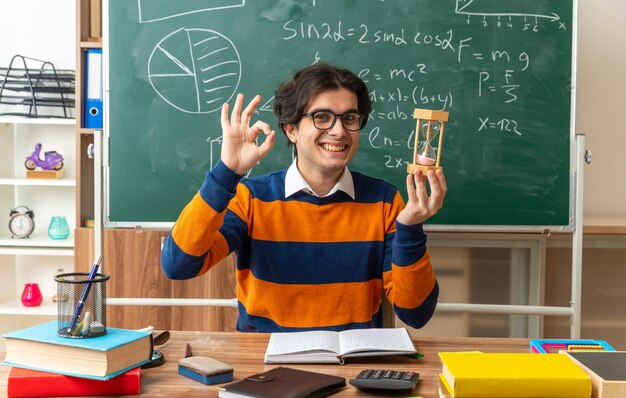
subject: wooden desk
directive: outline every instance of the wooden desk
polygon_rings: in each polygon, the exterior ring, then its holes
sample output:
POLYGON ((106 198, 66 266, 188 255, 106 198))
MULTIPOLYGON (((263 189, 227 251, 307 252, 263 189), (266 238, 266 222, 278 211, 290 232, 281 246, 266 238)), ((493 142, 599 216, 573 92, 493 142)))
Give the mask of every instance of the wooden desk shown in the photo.
MULTIPOLYGON (((172 331, 170 340, 165 344, 157 348, 165 354, 166 362, 162 366, 142 371, 142 396, 174 398, 178 396, 191 397, 217 397, 217 386, 207 386, 177 374, 177 361, 184 356, 186 342, 190 342, 194 355, 209 356, 229 364, 235 368, 235 381, 280 365, 262 363, 269 336, 268 334, 213 332, 184 332, 172 331)), ((417 360, 406 357, 385 357, 351 360, 346 365, 326 364, 321 365, 307 364, 293 364, 283 365, 302 369, 345 377, 349 387, 331 397, 373 397, 377 395, 362 392, 349 385, 348 380, 356 375, 361 370, 367 368, 409 370, 420 372, 420 380, 414 393, 399 396, 408 396, 420 395, 425 398, 436 397, 437 377, 441 367, 437 353, 441 351, 462 351, 477 350, 485 352, 529 352, 529 340, 518 338, 461 338, 415 337, 416 349, 425 356, 417 360)), ((7 386, 7 374, 10 368, 6 366, 0 366, 0 396, 6 396, 7 386)))

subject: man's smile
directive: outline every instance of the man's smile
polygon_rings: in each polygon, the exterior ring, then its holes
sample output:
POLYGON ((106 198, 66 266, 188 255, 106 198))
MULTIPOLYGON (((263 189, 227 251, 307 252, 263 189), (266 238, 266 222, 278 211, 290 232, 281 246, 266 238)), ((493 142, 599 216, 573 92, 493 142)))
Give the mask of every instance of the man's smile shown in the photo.
POLYGON ((320 145, 324 150, 332 152, 342 152, 346 150, 348 146, 344 145, 334 145, 326 143, 324 143, 320 145))

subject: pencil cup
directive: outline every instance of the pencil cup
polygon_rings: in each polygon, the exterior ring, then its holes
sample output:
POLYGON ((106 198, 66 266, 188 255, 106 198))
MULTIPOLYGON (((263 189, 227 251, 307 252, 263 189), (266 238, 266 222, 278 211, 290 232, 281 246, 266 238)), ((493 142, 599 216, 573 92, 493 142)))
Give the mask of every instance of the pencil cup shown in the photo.
POLYGON ((58 311, 58 329, 57 334, 62 337, 73 338, 87 338, 100 336, 106 334, 106 282, 111 278, 107 275, 97 273, 91 280, 88 273, 66 273, 57 275, 54 279, 57 283, 58 311))

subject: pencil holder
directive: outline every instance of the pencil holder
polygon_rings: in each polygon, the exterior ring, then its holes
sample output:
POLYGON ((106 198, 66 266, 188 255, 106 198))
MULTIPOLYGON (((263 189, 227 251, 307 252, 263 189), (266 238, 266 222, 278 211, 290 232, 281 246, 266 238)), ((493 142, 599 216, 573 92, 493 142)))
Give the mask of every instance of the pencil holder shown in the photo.
POLYGON ((107 275, 97 273, 91 280, 88 273, 66 273, 57 275, 54 279, 57 283, 58 321, 58 329, 57 334, 62 337, 73 338, 87 338, 100 336, 106 334, 106 282, 111 278, 107 275))

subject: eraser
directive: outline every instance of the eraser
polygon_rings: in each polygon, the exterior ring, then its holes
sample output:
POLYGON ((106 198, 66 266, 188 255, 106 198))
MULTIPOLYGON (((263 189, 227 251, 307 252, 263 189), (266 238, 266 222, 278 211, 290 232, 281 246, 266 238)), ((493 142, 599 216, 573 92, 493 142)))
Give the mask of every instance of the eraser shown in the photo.
POLYGON ((105 329, 104 325, 102 323, 95 321, 94 321, 89 324, 89 333, 92 334, 100 334, 104 333, 105 329))
POLYGON ((182 358, 178 363, 178 373, 182 375, 207 385, 229 382, 233 380, 233 368, 224 363, 208 357, 198 356, 182 358))

